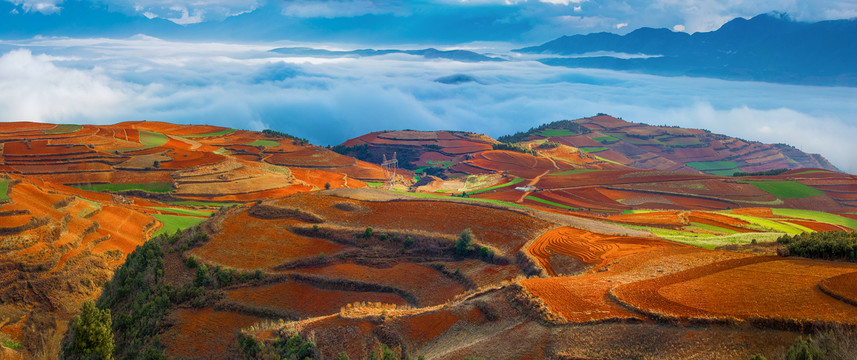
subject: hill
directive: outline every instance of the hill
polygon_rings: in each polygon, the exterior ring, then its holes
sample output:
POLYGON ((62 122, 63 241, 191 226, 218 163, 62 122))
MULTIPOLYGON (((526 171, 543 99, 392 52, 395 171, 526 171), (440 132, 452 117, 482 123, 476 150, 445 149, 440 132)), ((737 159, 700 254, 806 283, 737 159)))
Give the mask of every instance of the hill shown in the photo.
POLYGON ((855 44, 857 31, 857 20, 836 20, 813 23, 796 22, 781 14, 762 14, 750 19, 738 18, 731 20, 715 31, 690 34, 663 29, 641 28, 624 35, 601 33, 584 35, 564 36, 541 45, 515 50, 523 53, 542 54, 546 56, 541 62, 551 65, 635 71, 670 76, 700 76, 736 80, 748 80, 798 84, 836 86, 857 86, 857 67, 848 60, 857 55, 855 44), (626 59, 608 56, 579 56, 604 51, 647 56, 626 59), (574 55, 574 57, 551 57, 551 55, 574 55))
POLYGON ((857 177, 821 167, 823 159, 781 146, 745 142, 709 132, 633 124, 605 115, 571 121, 560 121, 495 140, 480 134, 449 131, 382 131, 361 136, 329 150, 276 130, 255 132, 217 127, 149 122, 127 122, 108 126, 26 123, 0 123, 0 345, 4 358, 50 357, 61 351, 60 340, 72 341, 69 323, 84 301, 98 298, 98 307, 111 310, 117 358, 163 355, 173 358, 263 358, 292 351, 329 358, 343 351, 356 359, 384 350, 433 358, 611 357, 722 354, 744 358, 754 353, 777 354, 794 341, 799 329, 857 324, 857 312, 846 285, 854 264, 773 256, 787 254, 786 246, 772 242, 783 234, 857 230, 857 177), (675 155, 700 151, 692 161, 734 162, 747 176, 720 176, 714 168, 695 170, 675 155), (375 163, 395 153, 401 169, 391 185, 387 170, 375 163), (644 169, 632 150, 675 168, 644 169), (781 163, 814 167, 764 173, 781 163), (690 295, 702 291, 713 301, 699 304, 690 295), (665 336, 684 340, 647 346, 665 336), (736 283, 740 292, 715 285, 736 283), (606 347, 623 337, 637 340, 606 347), (820 283, 834 295, 815 292, 820 283), (602 153, 626 154, 628 161, 602 153))

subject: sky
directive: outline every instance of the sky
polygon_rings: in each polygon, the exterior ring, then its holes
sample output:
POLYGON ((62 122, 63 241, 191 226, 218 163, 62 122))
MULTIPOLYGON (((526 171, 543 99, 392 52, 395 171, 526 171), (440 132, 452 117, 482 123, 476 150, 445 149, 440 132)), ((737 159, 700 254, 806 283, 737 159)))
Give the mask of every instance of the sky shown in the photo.
MULTIPOLYGON (((809 21, 857 16, 857 2, 780 0, 746 1, 681 1, 545 0, 541 1, 445 0, 417 2, 342 0, 277 2, 280 17, 340 21, 412 23, 426 33, 445 27, 440 22, 426 28, 420 19, 459 21, 482 14, 485 23, 461 42, 417 36, 400 39, 407 48, 467 49, 504 58, 509 61, 470 63, 400 54, 371 57, 291 57, 269 51, 273 48, 299 46, 339 50, 366 48, 357 36, 335 41, 288 39, 254 41, 166 39, 143 34, 120 37, 98 36, 38 36, 21 39, 0 39, 0 121, 109 124, 133 120, 165 121, 186 124, 209 124, 249 130, 272 129, 303 137, 318 145, 334 145, 372 131, 400 129, 472 131, 498 137, 549 122, 607 113, 633 122, 699 128, 748 140, 794 145, 803 151, 822 154, 842 170, 857 174, 857 88, 803 86, 684 77, 664 77, 613 71, 551 67, 508 51, 523 44, 531 45, 565 34, 599 31, 627 32, 639 26, 684 27, 685 31, 709 31, 735 16, 750 16, 773 10, 788 12, 795 19, 809 21), (471 75, 476 81, 452 85, 434 80, 456 74, 471 75), (504 42, 489 31, 497 26, 497 32, 523 33, 504 42)), ((226 22, 273 4, 260 0, 111 0, 111 10, 188 24, 226 22)), ((72 3, 67 0, 3 0, 22 15, 62 16, 72 3)), ((375 30, 384 33, 384 27, 361 24, 375 30)))

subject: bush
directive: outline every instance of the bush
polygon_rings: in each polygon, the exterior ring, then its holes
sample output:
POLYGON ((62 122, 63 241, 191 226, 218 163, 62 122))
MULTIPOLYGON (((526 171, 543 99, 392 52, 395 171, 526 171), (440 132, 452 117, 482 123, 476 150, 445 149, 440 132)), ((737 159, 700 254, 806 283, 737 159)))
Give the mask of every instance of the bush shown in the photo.
POLYGON ((195 268, 198 264, 196 260, 193 256, 189 256, 186 260, 185 263, 187 267, 191 268, 195 268))
POLYGON ((791 255, 811 258, 815 258, 831 260, 840 260, 857 261, 857 233, 853 232, 833 231, 822 232, 806 233, 791 236, 785 235, 777 239, 778 243, 785 245, 791 255))
POLYGON ((88 300, 83 303, 80 315, 74 317, 71 328, 72 332, 72 341, 70 347, 66 351, 67 358, 91 358, 94 356, 103 360, 113 359, 114 344, 112 330, 112 321, 111 314, 109 309, 98 309, 92 300, 88 300))
POLYGON ((820 349, 815 345, 811 337, 807 337, 806 341, 802 337, 798 337, 793 345, 789 348, 785 357, 786 360, 819 360, 824 359, 824 355, 820 349))
POLYGON ((463 231, 456 242, 455 251, 458 256, 465 256, 469 254, 472 250, 472 244, 474 240, 474 236, 471 230, 468 228, 463 231))
POLYGON ((367 227, 364 232, 363 237, 365 239, 370 239, 372 236, 374 231, 372 227, 367 227))
POLYGON ((413 245, 414 241, 412 237, 411 236, 407 236, 404 242, 404 246, 406 247, 410 247, 413 245))

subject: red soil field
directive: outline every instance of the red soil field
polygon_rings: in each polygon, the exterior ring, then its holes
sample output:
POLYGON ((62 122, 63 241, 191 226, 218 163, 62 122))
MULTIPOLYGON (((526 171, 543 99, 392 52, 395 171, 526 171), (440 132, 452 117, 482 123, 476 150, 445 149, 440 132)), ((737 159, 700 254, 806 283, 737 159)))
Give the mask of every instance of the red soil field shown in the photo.
POLYGON ((566 278, 536 278, 524 280, 521 283, 529 292, 543 300, 548 307, 550 311, 570 322, 581 323, 597 322, 607 320, 617 320, 640 319, 640 315, 625 309, 608 298, 607 293, 614 285, 608 279, 596 278, 564 277, 566 278))
POLYGON ((689 220, 686 212, 680 211, 659 211, 657 212, 651 212, 616 215, 606 217, 609 221, 650 226, 670 228, 676 229, 684 226, 689 225, 689 220))
POLYGON ((418 344, 423 344, 436 338, 448 330, 457 323, 462 322, 466 324, 474 324, 483 319, 481 313, 477 308, 472 308, 469 312, 457 311, 450 309, 442 309, 424 313, 399 319, 396 322, 401 328, 407 339, 413 341, 418 344))
POLYGON ((857 270, 857 265, 808 260, 781 260, 775 257, 752 257, 743 259, 721 262, 657 278, 620 286, 613 292, 617 297, 634 308, 668 318, 682 319, 689 318, 712 319, 744 319, 770 321, 795 321, 801 323, 816 321, 832 321, 857 324, 857 308, 839 301, 821 292, 818 288, 818 282, 826 278, 857 270))
POLYGON ((282 205, 310 209, 327 219, 335 219, 339 224, 360 228, 370 226, 380 229, 400 230, 404 232, 417 231, 438 232, 456 237, 468 227, 472 230, 478 241, 497 247, 505 254, 513 256, 529 239, 550 226, 548 223, 516 212, 475 205, 448 202, 411 200, 382 202, 358 201, 330 196, 324 196, 316 194, 289 197, 280 201, 282 205), (333 206, 338 203, 351 204, 366 211, 343 211, 333 206))
MULTIPOLYGON (((294 168, 290 168, 291 172, 296 178, 309 184, 319 189, 325 189, 325 184, 329 184, 331 188, 335 188, 346 187, 346 183, 345 178, 342 174, 334 173, 327 171, 314 169, 294 168)), ((358 187, 365 186, 365 183, 363 183, 358 180, 348 179, 349 187, 358 187)))
POLYGON ((568 256, 579 260, 587 264, 600 265, 632 253, 641 252, 661 248, 683 247, 685 246, 662 240, 604 235, 568 227, 560 227, 552 230, 538 237, 527 250, 530 255, 534 256, 550 275, 555 276, 550 260, 557 254, 568 256))
POLYGON ((333 278, 349 279, 395 287, 413 294, 417 299, 420 306, 436 305, 451 300, 454 296, 465 292, 465 288, 459 283, 446 277, 439 272, 426 266, 410 263, 401 263, 389 268, 376 268, 348 263, 344 263, 313 269, 301 269, 299 272, 333 278))
POLYGON ((211 235, 211 239, 202 246, 189 251, 192 255, 213 263, 239 269, 268 269, 285 262, 307 257, 315 257, 322 253, 328 256, 333 256, 345 247, 325 240, 294 235, 287 228, 297 223, 295 220, 264 220, 249 216, 246 208, 224 219, 222 231, 211 235))
POLYGON ((814 231, 853 231, 846 227, 832 224, 822 223, 814 221, 806 220, 788 219, 788 222, 794 224, 809 228, 814 231))
POLYGON ((499 172, 507 172, 516 176, 528 179, 532 179, 548 171, 557 169, 551 161, 545 158, 510 151, 498 150, 492 150, 479 153, 470 160, 466 160, 465 163, 472 166, 499 172))
POLYGON ((824 279, 819 284, 820 288, 827 293, 839 299, 847 302, 853 305, 857 306, 857 285, 857 271, 848 273, 824 279))
POLYGON ((172 312, 168 318, 174 325, 160 336, 166 347, 167 358, 210 359, 225 357, 228 348, 235 349, 237 345, 237 331, 252 325, 262 319, 230 312, 215 311, 210 308, 198 309, 186 309, 182 308, 172 312))
POLYGON ((301 317, 313 317, 338 313, 341 308, 350 303, 363 302, 378 302, 386 304, 406 305, 407 301, 396 294, 376 292, 364 292, 324 289, 296 282, 289 281, 281 283, 264 285, 254 287, 242 287, 232 290, 225 291, 226 298, 238 302, 254 306, 268 307, 282 309, 301 317))
POLYGON ((293 152, 280 152, 274 153, 264 159, 267 162, 278 165, 304 167, 336 167, 354 165, 355 161, 354 159, 334 152, 329 150, 313 147, 305 147, 301 149, 293 152))

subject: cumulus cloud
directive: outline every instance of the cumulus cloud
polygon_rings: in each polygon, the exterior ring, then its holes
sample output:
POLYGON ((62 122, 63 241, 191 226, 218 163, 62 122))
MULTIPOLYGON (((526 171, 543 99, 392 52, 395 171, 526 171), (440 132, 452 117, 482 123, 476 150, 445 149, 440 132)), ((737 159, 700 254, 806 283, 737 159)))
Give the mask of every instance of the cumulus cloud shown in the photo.
POLYGON ((326 0, 322 1, 310 0, 296 0, 285 3, 282 12, 286 16, 301 18, 328 18, 351 17, 366 15, 371 14, 375 15, 392 13, 401 9, 394 2, 390 3, 367 0, 326 0))
POLYGON ((278 46, 171 42, 145 37, 121 40, 99 39, 37 39, 16 44, 53 55, 34 55, 27 50, 17 50, 0 56, 0 112, 5 120, 69 121, 102 123, 144 119, 188 123, 203 123, 256 130, 269 127, 310 139, 314 144, 333 145, 374 130, 407 128, 424 130, 447 129, 480 132, 495 137, 561 119, 573 119, 603 112, 631 121, 706 129, 748 140, 789 143, 805 151, 821 153, 840 168, 857 173, 857 147, 851 139, 857 137, 857 125, 848 122, 857 111, 857 89, 813 87, 634 74, 613 71, 557 68, 526 60, 491 63, 463 63, 401 55, 338 59, 290 58, 264 51, 278 46), (462 73, 480 80, 452 85, 435 82, 436 78, 462 73))

